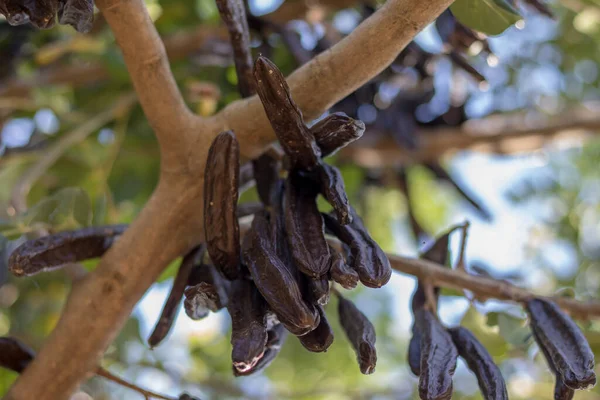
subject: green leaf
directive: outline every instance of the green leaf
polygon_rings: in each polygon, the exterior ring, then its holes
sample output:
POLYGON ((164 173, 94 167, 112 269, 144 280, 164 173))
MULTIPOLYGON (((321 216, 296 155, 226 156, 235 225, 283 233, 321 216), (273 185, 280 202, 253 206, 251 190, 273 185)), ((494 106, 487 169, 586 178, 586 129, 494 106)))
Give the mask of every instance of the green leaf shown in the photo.
POLYGON ((58 207, 58 200, 52 197, 47 197, 39 202, 34 206, 29 209, 19 220, 27 226, 42 222, 47 224, 50 220, 52 215, 58 207))
POLYGON ((97 196, 94 202, 94 210, 93 214, 92 225, 96 226, 97 225, 103 225, 106 221, 108 202, 107 193, 103 192, 97 196))
POLYGON ((526 347, 532 333, 524 323, 526 321, 504 313, 498 313, 497 318, 497 322, 500 334, 507 342, 515 347, 521 348, 526 347))
POLYGON ((61 190, 52 196, 59 203, 54 213, 51 214, 50 221, 54 226, 67 225, 76 227, 79 226, 90 226, 92 216, 91 209, 91 205, 89 197, 85 191, 80 188, 66 188, 61 190))
POLYGON ((460 22, 473 29, 489 35, 498 35, 522 18, 506 1, 500 0, 458 0, 449 7, 453 14, 460 22))

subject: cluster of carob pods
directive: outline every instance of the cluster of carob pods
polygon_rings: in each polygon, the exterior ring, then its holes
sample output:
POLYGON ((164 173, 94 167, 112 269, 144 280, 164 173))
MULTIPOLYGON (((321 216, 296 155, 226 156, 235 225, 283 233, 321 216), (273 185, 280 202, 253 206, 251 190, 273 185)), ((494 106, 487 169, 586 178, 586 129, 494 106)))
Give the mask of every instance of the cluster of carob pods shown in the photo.
MULTIPOLYGON (((469 330, 463 327, 447 328, 440 322, 436 314, 439 289, 420 281, 412 297, 412 309, 414 320, 408 351, 408 363, 412 372, 419 377, 419 394, 421 399, 434 400, 452 399, 452 379, 459 356, 463 358, 469 368, 476 376, 483 398, 487 400, 499 400, 508 399, 506 385, 500 370, 485 348, 469 330)), ((586 389, 596 384, 594 365, 594 355, 585 337, 577 325, 552 302, 541 298, 532 298, 523 305, 529 317, 530 327, 534 338, 556 378, 554 400, 571 400, 576 390, 586 389)), ((447 261, 449 238, 453 228, 439 238, 423 254, 421 258, 444 265, 447 261)))
POLYGON ((57 18, 60 24, 73 26, 78 32, 85 33, 91 29, 94 15, 94 4, 93 0, 0 0, 0 14, 4 15, 9 24, 15 26, 30 23, 40 29, 48 29, 53 27, 57 18))
MULTIPOLYGON (((341 326, 355 351, 361 372, 369 375, 376 367, 375 330, 362 312, 332 286, 331 281, 346 289, 355 288, 359 283, 375 289, 388 283, 392 271, 386 255, 370 236, 360 218, 349 204, 340 172, 322 159, 362 136, 365 124, 340 113, 331 114, 309 128, 293 100, 283 75, 271 61, 261 56, 252 63, 247 22, 243 1, 217 0, 217 5, 231 36, 240 92, 245 98, 257 92, 285 155, 271 150, 251 162, 261 207, 238 207, 240 176, 239 148, 234 132, 226 131, 216 137, 209 150, 205 171, 204 202, 205 242, 184 256, 157 324, 148 340, 150 347, 157 346, 168 334, 183 298, 186 315, 197 321, 225 307, 231 317, 232 370, 236 376, 248 375, 264 369, 277 356, 288 332, 293 333, 307 350, 315 352, 325 352, 333 341, 333 333, 324 311, 332 291, 338 296, 338 312, 341 326), (241 241, 239 218, 253 213, 252 224, 241 241), (318 195, 323 195, 334 209, 330 214, 321 213, 316 205, 318 195), (326 234, 337 237, 337 250, 328 243, 326 234)), ((484 399, 508 399, 503 377, 487 351, 469 331, 462 327, 446 329, 436 315, 438 289, 420 281, 413 297, 412 308, 414 315, 413 336, 408 347, 408 360, 412 372, 419 377, 419 396, 426 400, 451 399, 452 379, 459 355, 476 375, 484 399)), ((555 400, 571 399, 575 390, 595 384, 593 353, 578 326, 554 304, 544 299, 533 298, 525 304, 533 335, 556 377, 555 400)), ((58 233, 24 243, 10 256, 9 267, 14 275, 25 276, 58 268, 65 264, 102 256, 126 229, 125 224, 58 233)), ((14 338, 0 338, 0 366, 21 372, 34 357, 33 352, 14 338)), ((449 232, 442 236, 423 254, 423 258, 441 264, 446 264, 449 232)), ((0 12, 5 13, 7 1, 0 0, 0 12)))

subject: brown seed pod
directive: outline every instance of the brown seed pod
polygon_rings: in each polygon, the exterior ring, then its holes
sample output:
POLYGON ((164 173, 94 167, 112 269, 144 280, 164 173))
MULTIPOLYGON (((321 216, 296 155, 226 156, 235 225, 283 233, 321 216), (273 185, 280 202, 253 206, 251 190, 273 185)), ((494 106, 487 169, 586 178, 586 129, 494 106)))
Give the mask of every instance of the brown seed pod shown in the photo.
POLYGON ((125 231, 128 225, 114 225, 112 226, 93 227, 70 231, 65 231, 28 241, 14 250, 9 259, 9 269, 15 276, 30 276, 38 273, 51 271, 59 268, 67 264, 100 257, 109 249, 115 239, 125 231))
POLYGON ((410 340, 409 344, 408 353, 408 363, 410 368, 412 372, 415 376, 420 376, 420 364, 421 360, 420 343, 420 333, 413 328, 413 335, 410 340))
POLYGON ((392 271, 389 261, 385 253, 369 235, 360 217, 355 212, 351 206, 350 208, 353 218, 352 223, 348 225, 341 225, 338 220, 330 215, 324 214, 323 217, 327 228, 344 243, 350 247, 350 252, 352 261, 350 265, 358 274, 361 282, 368 287, 377 288, 384 285, 389 281, 392 271))
POLYGON ((39 29, 48 29, 53 27, 55 23, 55 19, 59 4, 57 0, 7 0, 0 3, 0 13, 5 16, 10 25, 16 26, 30 22, 39 29))
POLYGON ((188 393, 184 393, 179 396, 178 400, 200 400, 197 398, 192 396, 187 394, 188 393))
POLYGON ((584 335, 576 324, 552 302, 541 299, 530 299, 525 306, 530 318, 530 325, 539 346, 548 354, 557 373, 565 384, 572 389, 585 389, 596 384, 596 377, 594 369, 594 355, 584 335))
POLYGON ((0 367, 11 370, 18 373, 22 373, 24 370, 35 357, 35 353, 33 350, 17 339, 12 337, 0 337, 0 367))
POLYGON ((333 331, 327 320, 325 313, 322 307, 318 306, 320 317, 320 323, 316 329, 304 335, 299 337, 301 344, 308 350, 312 352, 325 352, 333 342, 334 338, 333 331))
POLYGON ((463 327, 458 327, 448 330, 457 349, 459 354, 466 362, 469 368, 475 375, 478 381, 479 387, 485 400, 508 400, 508 395, 505 382, 500 370, 489 353, 485 348, 470 331, 463 327))
POLYGON ((363 374, 370 374, 374 372, 376 367, 377 357, 375 345, 376 336, 374 327, 364 314, 350 301, 341 296, 339 293, 336 293, 338 298, 338 312, 341 325, 347 337, 356 353, 360 369, 363 374))
POLYGON ((202 260, 206 251, 206 246, 202 244, 191 250, 183 259, 181 263, 176 276, 175 276, 171 290, 164 305, 160 316, 153 331, 148 339, 148 343, 151 348, 156 347, 168 334, 176 318, 179 307, 192 271, 202 260))
POLYGON ((359 279, 358 274, 355 270, 348 266, 341 255, 334 249, 330 246, 330 254, 331 264, 329 274, 332 280, 339 284, 346 289, 353 289, 357 286, 359 279))
POLYGON ((271 198, 273 194, 274 186, 279 179, 280 162, 274 158, 271 154, 266 153, 252 161, 254 178, 256 183, 257 192, 262 203, 266 206, 270 205, 271 198))
POLYGON ((319 174, 320 188, 323 195, 334 209, 335 213, 340 224, 346 225, 352 222, 353 215, 350 209, 350 204, 345 189, 343 178, 340 172, 336 167, 323 163, 318 168, 319 174))
POLYGON ((317 207, 316 198, 318 193, 309 180, 300 176, 296 171, 292 171, 286 180, 284 201, 285 217, 285 230, 293 261, 298 269, 308 276, 316 279, 327 274, 330 265, 329 254, 329 248, 324 235, 324 224, 323 219, 317 207))
POLYGON ((70 25, 75 28, 78 33, 88 33, 92 27, 94 15, 94 4, 93 0, 59 0, 58 15, 58 20, 61 25, 70 25))
POLYGON ((421 309, 415 313, 415 329, 419 331, 421 360, 420 364, 419 387, 419 394, 421 399, 426 400, 447 400, 451 399, 452 391, 452 377, 455 371, 458 356, 458 352, 454 344, 450 335, 442 325, 432 313, 425 309, 421 309))
POLYGON ((259 360, 253 368, 245 372, 241 372, 234 368, 233 367, 234 376, 247 376, 253 374, 262 370, 269 366, 279 353, 284 342, 287 336, 287 332, 282 324, 277 324, 268 331, 268 338, 263 357, 259 360))
POLYGON ((365 125, 362 121, 353 119, 341 112, 337 112, 329 115, 316 123, 310 129, 320 149, 323 157, 334 154, 338 150, 358 139, 362 136, 365 130, 365 125))
MULTIPOLYGON (((551 371, 555 376, 554 400, 570 400, 574 397, 575 391, 567 386, 566 386, 561 377, 557 372, 556 368, 550 355, 548 351, 545 347, 539 346, 539 348, 544 356, 551 371)), ((536 334, 534 330, 532 333, 536 343, 540 343, 540 339, 539 339, 536 334)))
POLYGON ((223 302, 218 290, 214 285, 207 282, 202 282, 198 284, 187 288, 184 293, 185 297, 184 304, 184 308, 187 315, 194 320, 199 320, 205 318, 211 312, 217 312, 228 304, 223 302))
POLYGON ((233 131, 226 131, 219 134, 212 143, 208 154, 205 173, 204 192, 204 226, 208 252, 215 265, 229 281, 236 279, 240 276, 240 247, 239 226, 236 211, 238 199, 239 163, 239 147, 233 131))
POLYGON ((244 259, 256 286, 280 321, 289 331, 298 336, 305 334, 316 328, 319 322, 319 315, 315 308, 304 300, 296 278, 277 254, 273 246, 274 238, 271 237, 269 221, 264 213, 257 213, 254 218, 251 228, 244 238, 244 259))
POLYGON ((312 134, 303 121, 301 112, 291 97, 289 88, 283 75, 275 65, 265 57, 259 56, 255 63, 254 70, 257 91, 271 125, 277 136, 282 147, 294 166, 307 170, 311 170, 319 164, 321 153, 312 134))
POLYGON ((325 305, 329 302, 330 294, 330 288, 329 281, 326 274, 322 276, 317 279, 307 278, 306 277, 308 293, 307 296, 313 304, 322 306, 325 305))
POLYGON ((263 357, 267 340, 267 305, 262 297, 254 285, 251 280, 239 279, 232 283, 231 288, 230 301, 227 308, 232 320, 232 332, 231 336, 232 352, 232 362, 235 369, 241 372, 245 372, 250 370, 255 367, 259 360, 263 357))
POLYGON ((250 49, 250 38, 244 0, 217 0, 216 3, 222 19, 226 26, 229 32, 230 40, 232 44, 234 60, 238 79, 238 85, 240 93, 244 98, 249 97, 255 93, 254 86, 254 80, 252 74, 252 57, 250 49))

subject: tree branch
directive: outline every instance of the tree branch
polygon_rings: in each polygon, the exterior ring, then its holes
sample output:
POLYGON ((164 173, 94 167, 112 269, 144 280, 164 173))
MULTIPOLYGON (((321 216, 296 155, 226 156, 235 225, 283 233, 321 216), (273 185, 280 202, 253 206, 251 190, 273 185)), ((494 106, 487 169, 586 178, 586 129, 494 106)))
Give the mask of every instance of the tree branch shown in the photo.
POLYGON ((388 166, 397 166, 409 163, 439 160, 442 156, 452 152, 468 149, 504 154, 536 150, 549 142, 574 142, 579 143, 600 133, 600 117, 598 111, 600 103, 588 103, 582 107, 565 111, 554 117, 521 113, 514 115, 494 115, 478 120, 472 120, 459 127, 452 128, 423 129, 418 132, 419 146, 415 151, 401 148, 391 136, 367 130, 365 137, 351 146, 343 149, 338 153, 340 158, 349 159, 362 166, 372 168, 388 166))
POLYGON ((512 301, 522 303, 534 297, 546 298, 556 303, 576 318, 587 319, 600 316, 600 302, 595 301, 583 302, 564 297, 548 297, 536 295, 525 289, 520 288, 508 282, 469 274, 461 270, 454 270, 438 264, 425 260, 411 258, 394 255, 388 255, 392 267, 395 271, 414 276, 421 280, 429 280, 433 285, 461 290, 465 289, 471 291, 477 299, 482 300, 492 299, 512 301))
MULTIPOLYGON (((436 0, 426 1, 404 0, 389 0, 377 12, 363 22, 349 35, 332 47, 311 60, 289 76, 287 80, 294 100, 302 111, 307 121, 317 118, 334 104, 367 82, 388 66, 421 29, 429 24, 451 4, 454 0, 436 0)), ((236 133, 244 156, 251 158, 258 156, 275 137, 259 99, 255 97, 232 103, 210 120, 216 131, 231 129, 236 133)), ((202 147, 200 142, 195 148, 202 147)))
MULTIPOLYGON (((189 128, 197 117, 190 111, 183 99, 171 72, 164 45, 147 11, 143 0, 97 0, 96 4, 110 26, 121 50, 135 89, 143 109, 148 120, 155 132, 161 147, 161 155, 168 160, 179 158, 187 149, 188 137, 191 133, 189 128)), ((169 161, 167 165, 172 165, 169 161)))

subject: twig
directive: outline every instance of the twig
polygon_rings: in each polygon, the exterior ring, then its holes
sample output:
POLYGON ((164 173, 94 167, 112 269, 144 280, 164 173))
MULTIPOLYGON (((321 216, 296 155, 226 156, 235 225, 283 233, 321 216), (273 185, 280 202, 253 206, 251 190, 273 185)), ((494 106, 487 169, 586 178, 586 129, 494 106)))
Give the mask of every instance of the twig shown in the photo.
POLYGON ((156 393, 139 387, 131 383, 126 381, 119 377, 113 374, 107 370, 101 367, 97 367, 96 372, 95 370, 96 375, 102 377, 118 384, 124 387, 128 388, 137 392, 144 396, 146 399, 153 398, 164 400, 176 400, 175 398, 156 393))
POLYGON ((44 152, 42 157, 24 173, 15 185, 11 194, 11 204, 15 211, 20 213, 26 210, 27 206, 26 198, 32 186, 71 146, 82 141, 91 134, 114 118, 116 114, 133 105, 136 97, 131 93, 124 96, 111 107, 97 115, 85 123, 64 135, 44 152))
POLYGON ((600 318, 600 301, 579 301, 564 297, 557 297, 539 296, 525 289, 516 286, 508 282, 485 277, 466 274, 461 271, 453 270, 429 261, 394 255, 388 255, 392 267, 395 271, 415 276, 421 280, 429 280, 433 285, 461 290, 465 289, 471 291, 477 299, 482 300, 491 299, 504 300, 522 303, 534 297, 544 298, 555 302, 573 316, 585 320, 593 317, 600 318))
POLYGON ((435 287, 430 280, 423 281, 425 291, 426 303, 426 307, 432 314, 437 315, 437 303, 435 291, 435 287))
POLYGON ((467 221, 462 225, 461 232, 462 230, 461 239, 461 243, 459 253, 459 257, 456 265, 456 269, 467 273, 465 262, 465 258, 466 248, 467 242, 468 232, 470 225, 469 221, 467 221))

